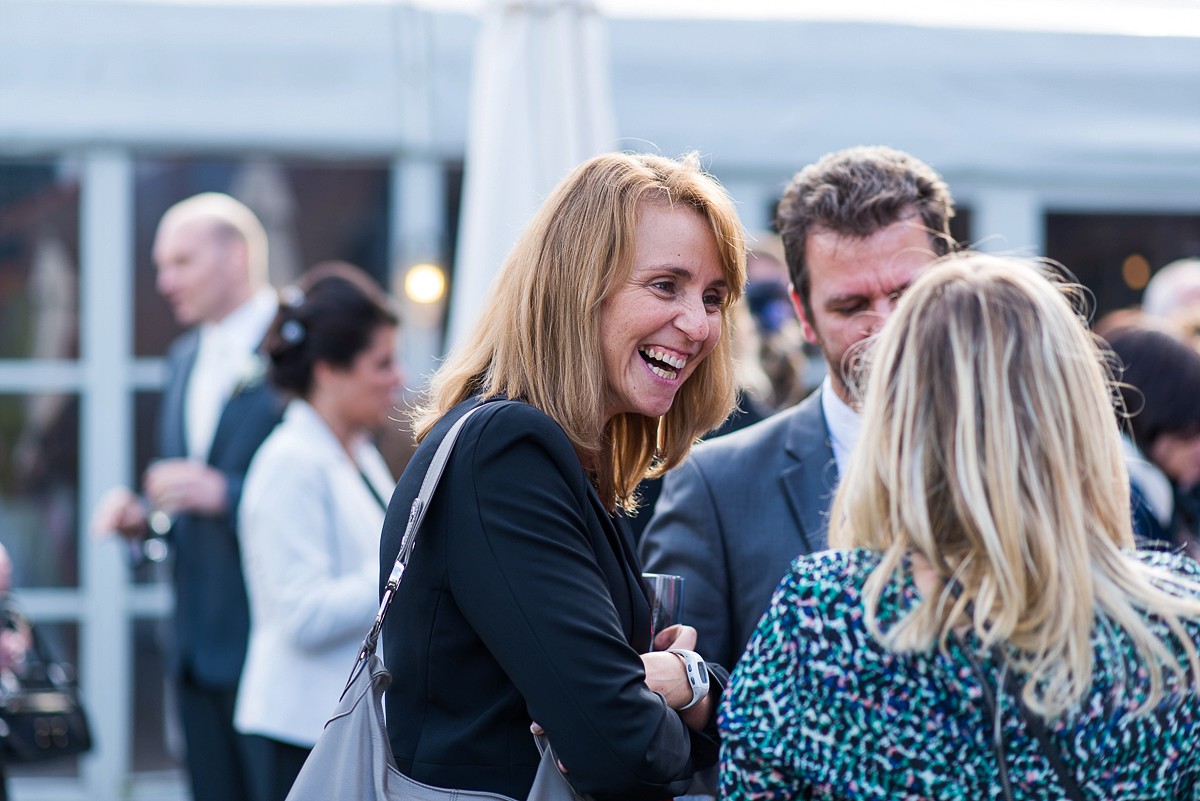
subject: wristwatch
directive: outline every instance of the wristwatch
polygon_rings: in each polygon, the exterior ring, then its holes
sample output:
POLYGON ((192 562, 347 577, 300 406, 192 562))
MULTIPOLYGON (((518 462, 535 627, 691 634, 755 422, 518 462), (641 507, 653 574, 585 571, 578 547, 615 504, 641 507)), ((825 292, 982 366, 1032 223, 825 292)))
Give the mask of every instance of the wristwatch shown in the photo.
POLYGON ((678 711, 689 709, 707 696, 710 688, 709 673, 704 659, 696 652, 684 649, 668 649, 668 653, 673 653, 682 659, 685 665, 687 676, 692 692, 692 698, 690 702, 678 711))

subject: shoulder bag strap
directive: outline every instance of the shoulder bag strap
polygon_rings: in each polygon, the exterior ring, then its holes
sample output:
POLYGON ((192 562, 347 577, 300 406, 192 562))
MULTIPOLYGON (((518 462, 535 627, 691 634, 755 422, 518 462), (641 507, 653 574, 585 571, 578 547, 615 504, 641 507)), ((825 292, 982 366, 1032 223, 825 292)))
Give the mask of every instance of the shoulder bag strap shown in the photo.
MULTIPOLYGON (((1072 773, 1065 764, 1057 747, 1051 740, 1042 719, 1026 708, 1022 696, 1023 684, 1012 669, 1002 667, 1004 690, 1012 696, 1018 711, 1030 732, 1035 736, 1041 751, 1054 770, 1058 784, 1070 801, 1086 801, 1072 773)), ((951 636, 968 660, 973 674, 980 685, 984 701, 992 717, 993 735, 990 739, 998 762, 998 769, 1003 797, 1008 801, 1014 798, 1008 773, 1005 750, 999 718, 1000 710, 991 685, 976 654, 955 632, 951 636)), ((993 646, 993 655, 998 665, 1005 666, 1005 657, 999 646, 993 646)))
MULTIPOLYGON (((1057 746, 1051 741, 1043 720, 1026 708, 1022 696, 1023 684, 1014 671, 1006 667, 1007 660, 998 643, 991 647, 995 663, 1001 666, 1003 689, 1013 697, 1018 711, 1030 732, 1034 735, 1042 752, 1054 771, 1059 785, 1070 801, 1086 801, 1072 773, 1065 764, 1057 746)), ((992 693, 991 686, 977 656, 964 639, 952 632, 951 637, 966 656, 981 688, 984 700, 993 718, 994 735, 991 739, 997 758, 1003 794, 1006 799, 1012 799, 1012 790, 1007 771, 1005 752, 999 721, 999 707, 992 693)), ((962 585, 953 576, 946 584, 956 599, 961 597, 962 585)), ((968 600, 965 610, 968 616, 974 617, 973 604, 968 600)))
MULTIPOLYGON (((1004 670, 1005 689, 1014 697, 1019 713, 1023 718, 1029 730, 1033 733, 1041 747, 1041 751, 1050 763, 1055 772, 1059 786, 1071 801, 1084 801, 1084 797, 1072 773, 1064 763, 1058 746, 1051 740, 1043 719, 1026 708, 1022 695, 1022 684, 1013 670, 1004 670)), ((996 647, 996 657, 1002 659, 1003 655, 996 647)))
POLYGON ((381 598, 381 603, 374 622, 364 641, 358 657, 359 661, 375 653, 383 622, 391 602, 400 583, 415 544, 415 539, 428 506, 449 458, 457 437, 470 417, 488 402, 484 402, 468 411, 454 423, 439 445, 427 470, 417 496, 413 501, 399 551, 381 598))

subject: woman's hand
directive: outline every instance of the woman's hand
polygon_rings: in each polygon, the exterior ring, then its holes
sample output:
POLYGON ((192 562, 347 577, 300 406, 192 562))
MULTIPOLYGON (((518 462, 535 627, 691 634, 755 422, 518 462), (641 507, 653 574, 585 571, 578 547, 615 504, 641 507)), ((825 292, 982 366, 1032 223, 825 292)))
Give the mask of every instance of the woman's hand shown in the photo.
POLYGON ((647 687, 664 698, 668 705, 679 713, 685 725, 697 731, 704 730, 710 716, 712 696, 707 696, 690 709, 682 710, 691 701, 693 697, 684 662, 677 654, 669 653, 666 649, 677 648, 694 651, 697 640, 697 633, 694 627, 678 624, 659 632, 654 641, 655 650, 641 655, 645 670, 647 687))
MULTIPOLYGON (((536 721, 532 721, 530 727, 531 733, 535 736, 545 736, 546 734, 544 729, 536 721)), ((556 760, 559 771, 565 776, 569 773, 566 767, 561 760, 556 760)))

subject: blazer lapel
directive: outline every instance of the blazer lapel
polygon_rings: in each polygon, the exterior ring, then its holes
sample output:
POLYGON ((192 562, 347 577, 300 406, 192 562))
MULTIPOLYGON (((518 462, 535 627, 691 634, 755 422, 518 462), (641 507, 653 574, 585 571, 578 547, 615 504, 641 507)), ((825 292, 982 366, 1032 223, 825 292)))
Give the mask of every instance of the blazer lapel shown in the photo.
POLYGON ((816 392, 803 402, 789 427, 785 449, 795 463, 780 472, 780 481, 809 552, 824 550, 827 546, 828 515, 838 478, 837 470, 820 401, 820 392, 816 392))
MULTIPOLYGON (((252 410, 261 409, 270 403, 272 398, 278 400, 266 381, 266 370, 265 357, 257 353, 251 353, 246 357, 260 360, 251 374, 236 383, 221 409, 210 447, 208 457, 209 464, 217 464, 226 448, 232 443, 237 441, 239 430, 256 417, 252 410)), ((277 410, 281 416, 284 403, 280 402, 277 410)))
POLYGON ((625 578, 629 588, 630 604, 632 612, 632 638, 630 643, 640 653, 651 651, 652 644, 649 636, 652 624, 650 613, 650 604, 640 572, 640 561, 637 556, 632 537, 632 532, 628 524, 618 516, 610 516, 608 520, 612 527, 619 545, 625 567, 625 578))
POLYGON ((171 372, 164 390, 163 408, 163 419, 160 425, 160 455, 164 457, 179 457, 187 455, 186 421, 186 403, 187 385, 198 354, 199 337, 197 332, 193 330, 183 335, 176 350, 172 356, 171 372))
MULTIPOLYGON (((650 650, 650 632, 651 628, 650 607, 640 573, 640 564, 632 540, 632 533, 627 523, 617 515, 609 514, 589 480, 589 497, 612 551, 621 565, 630 618, 621 622, 627 625, 626 635, 631 646, 642 653, 650 650)), ((615 602, 619 587, 612 585, 615 602)))

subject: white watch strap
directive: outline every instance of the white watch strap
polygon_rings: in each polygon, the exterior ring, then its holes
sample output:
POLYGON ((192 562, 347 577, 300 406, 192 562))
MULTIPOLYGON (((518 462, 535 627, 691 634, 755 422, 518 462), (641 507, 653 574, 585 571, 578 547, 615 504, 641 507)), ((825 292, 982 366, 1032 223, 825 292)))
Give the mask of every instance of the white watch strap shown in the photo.
POLYGON ((707 696, 710 688, 710 681, 706 663, 700 655, 693 651, 682 649, 668 649, 668 653, 673 653, 682 659, 685 665, 686 673, 692 692, 692 700, 678 711, 684 711, 694 706, 707 696))

